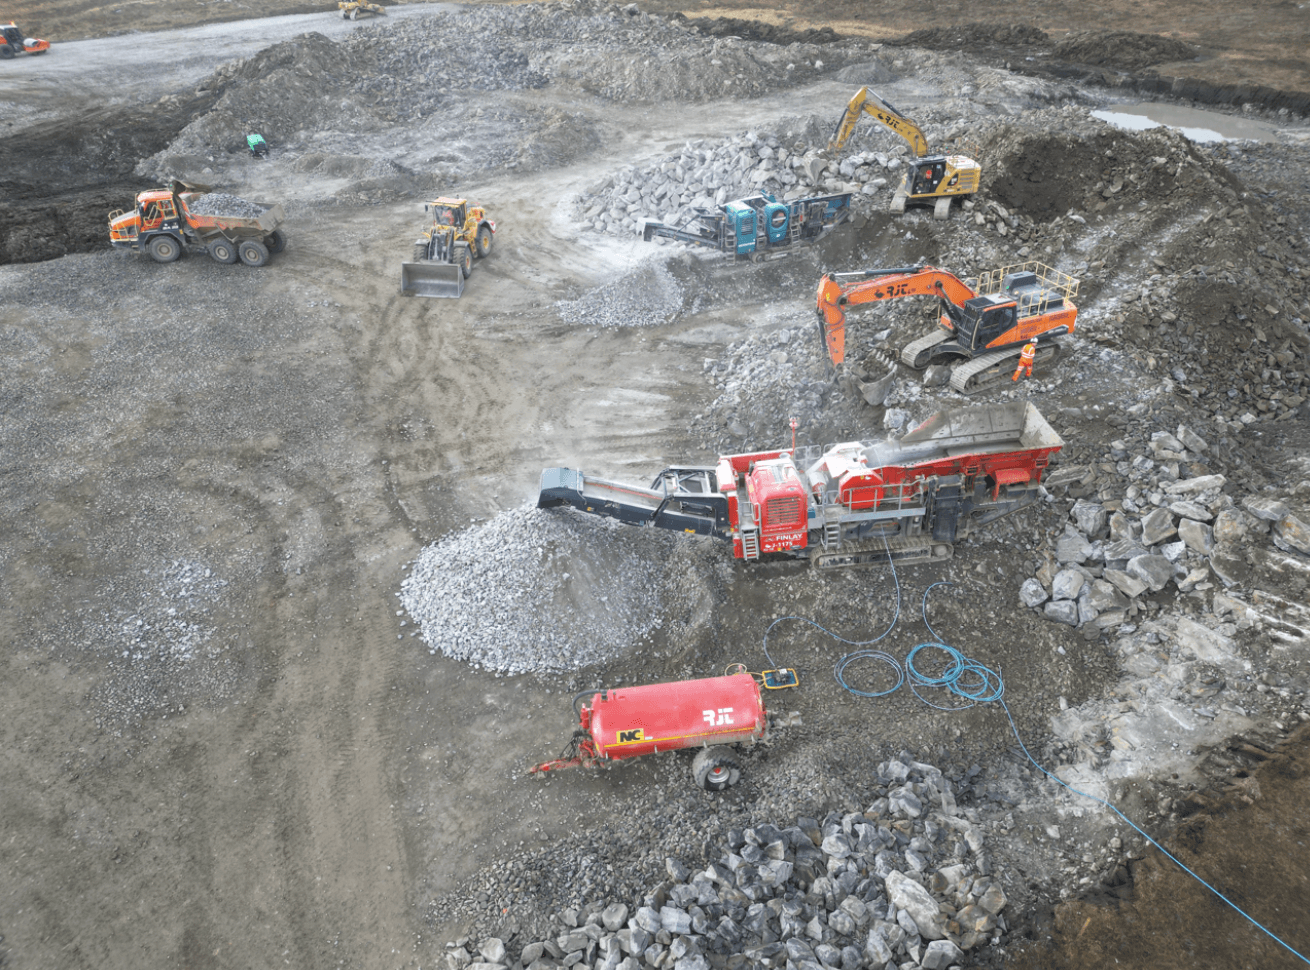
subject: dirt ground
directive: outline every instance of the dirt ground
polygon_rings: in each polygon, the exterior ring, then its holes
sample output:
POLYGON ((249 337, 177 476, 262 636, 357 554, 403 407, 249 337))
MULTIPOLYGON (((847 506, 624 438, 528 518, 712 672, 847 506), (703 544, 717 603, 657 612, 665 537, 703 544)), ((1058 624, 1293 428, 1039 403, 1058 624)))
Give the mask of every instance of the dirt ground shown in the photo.
MULTIPOLYGON (((687 279, 715 294, 712 307, 658 331, 567 326, 550 307, 615 278, 643 256, 640 243, 576 234, 558 200, 584 193, 620 166, 723 133, 724 104, 603 106, 576 96, 563 109, 593 111, 602 144, 566 166, 466 177, 459 190, 494 205, 498 244, 459 302, 401 298, 395 277, 419 217, 414 199, 349 194, 356 179, 248 166, 228 171, 249 198, 290 198, 289 248, 252 283, 201 257, 163 267, 105 251, 102 214, 145 185, 135 168, 214 102, 194 84, 236 53, 206 54, 207 38, 157 42, 157 66, 135 66, 151 31, 318 11, 321 3, 32 0, 11 7, 20 26, 55 42, 106 37, 86 53, 97 72, 122 65, 120 101, 100 106, 106 81, 69 74, 31 85, 4 63, 0 97, 23 121, 51 119, 32 153, 10 140, 1 148, 8 208, 0 340, 4 355, 0 655, 0 967, 440 967, 447 943, 499 908, 507 938, 536 929, 469 880, 523 864, 543 844, 604 844, 610 830, 651 831, 680 804, 732 823, 760 802, 818 812, 859 808, 870 766, 906 747, 947 763, 1021 766, 999 713, 936 717, 902 696, 875 707, 827 686, 835 646, 817 635, 784 640, 812 691, 794 701, 807 726, 749 766, 755 787, 719 800, 679 787, 685 767, 674 759, 535 784, 523 772, 566 740, 568 697, 594 683, 709 674, 754 655, 765 623, 786 611, 821 615, 852 636, 876 635, 897 592, 887 575, 827 579, 718 564, 711 548, 690 557, 715 591, 712 623, 683 618, 694 636, 657 638, 653 653, 563 675, 496 676, 424 650, 396 597, 405 569, 428 543, 534 499, 541 467, 562 463, 625 479, 713 455, 697 423, 715 403, 704 363, 793 303, 808 322, 818 258, 752 282, 735 269, 687 279), (805 799, 780 794, 785 762, 813 764, 817 783, 805 799), (96 177, 80 181, 78 159, 96 159, 96 177)), ((1053 845, 1028 839, 1031 885, 1015 888, 1016 928, 1003 959, 1024 966, 1296 966, 1150 853, 1139 852, 1128 892, 1050 896, 1053 845)), ((1109 690, 1117 675, 1107 650, 1073 630, 1012 609, 1015 561, 1032 557, 1030 537, 1004 523, 939 571, 915 566, 902 572, 909 636, 926 636, 915 610, 928 585, 951 579, 938 632, 1004 669, 1019 730, 1043 739, 1053 713, 1109 690)), ((1306 730, 1268 757, 1240 750, 1189 783, 1193 796, 1169 828, 1182 854, 1305 952, 1306 730)), ((1033 24, 1053 36, 1123 25, 1199 45, 1201 61, 1154 65, 1162 72, 1310 92, 1306 21, 1293 4, 1014 5, 988 7, 989 22, 1033 24)), ((877 5, 835 2, 777 8, 655 2, 643 8, 857 32, 880 38, 977 20, 977 6, 877 5)), ((1145 368, 1121 385, 1102 373, 1093 389, 1049 396, 1051 409, 1116 404, 1159 379, 1145 368)), ((774 93, 736 106, 734 130, 805 109, 806 90, 774 93)), ((881 215, 841 242, 851 263, 882 254, 889 220, 881 215)), ((604 864, 658 876, 665 855, 658 844, 638 859, 615 853, 604 864)), ((929 256, 945 237, 933 226, 903 246, 929 256)), ((1292 457, 1270 445, 1262 465, 1284 475, 1292 457)), ((1086 423, 1099 446, 1120 432, 1086 423)), ((1308 443, 1289 435, 1277 446, 1300 455, 1308 443)), ((1028 523, 1055 532, 1055 513, 1028 523)))

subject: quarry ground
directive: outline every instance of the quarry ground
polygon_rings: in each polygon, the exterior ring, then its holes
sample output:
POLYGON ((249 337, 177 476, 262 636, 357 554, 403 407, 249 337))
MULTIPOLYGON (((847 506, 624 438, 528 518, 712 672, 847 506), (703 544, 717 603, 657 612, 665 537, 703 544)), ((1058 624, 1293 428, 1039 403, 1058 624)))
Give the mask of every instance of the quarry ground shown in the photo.
MULTIPOLYGON (((625 279, 651 255, 637 238, 577 230, 574 204, 625 167, 747 129, 829 124, 873 53, 814 53, 785 84, 762 73, 749 97, 640 99, 631 45, 589 38, 605 52, 538 85, 527 65, 501 57, 482 88, 427 102, 449 80, 426 79, 412 97, 358 86, 349 60, 312 45, 246 74, 220 66, 312 29, 342 41, 357 29, 316 4, 167 2, 100 5, 52 0, 16 6, 22 27, 57 44, 48 57, 0 64, 6 123, 2 176, 0 558, 0 967, 436 967, 457 936, 540 939, 577 892, 544 898, 513 881, 551 846, 556 874, 622 900, 659 881, 665 854, 694 863, 728 825, 862 808, 872 766, 906 748, 932 764, 980 768, 976 799, 993 851, 1011 874, 1008 938, 969 956, 979 966, 1296 966, 1113 820, 1036 778, 997 709, 940 715, 904 694, 873 702, 839 690, 830 669, 843 648, 813 633, 784 641, 805 681, 785 702, 804 722, 748 762, 744 785, 728 796, 697 792, 679 756, 539 781, 524 774, 568 739, 570 696, 595 684, 709 676, 738 660, 758 670, 763 629, 778 615, 812 616, 854 641, 877 636, 903 602, 894 650, 926 639, 919 599, 939 580, 958 584, 934 603, 933 630, 1004 672, 1012 715, 1034 755, 1094 772, 1107 764, 1052 728, 1063 710, 1146 698, 1106 639, 1048 621, 1018 603, 1076 496, 1053 487, 1053 501, 963 544, 947 566, 833 575, 739 564, 711 543, 655 544, 642 565, 654 575, 673 562, 694 591, 644 646, 565 673, 502 676, 428 650, 396 598, 408 566, 430 542, 484 525, 534 499, 541 467, 559 464, 636 482, 667 466, 784 442, 790 401, 760 395, 726 402, 707 375, 745 351, 826 383, 818 357, 751 349, 784 331, 813 342, 812 288, 822 270, 967 258, 963 272, 1017 258, 1018 242, 964 220, 892 219, 874 204, 819 249, 775 268, 670 259, 683 302, 670 321, 631 327, 567 324, 556 306, 625 279), (103 216, 169 171, 287 206, 289 248, 260 272, 193 255, 167 267, 107 249, 103 216), (498 223, 496 246, 459 301, 403 299, 397 278, 421 219, 420 201, 443 190, 486 204, 498 223), (270 135, 274 158, 260 163, 232 150, 251 118, 270 135)), ((1202 331, 1272 307, 1264 335, 1200 356, 1180 337, 1189 376, 1176 380, 1170 339, 1134 293, 1151 276, 1262 257, 1303 274, 1310 213, 1305 117, 1246 110, 1285 134, 1264 145, 1196 156, 1217 189, 1185 206, 1114 207, 1099 153, 1118 152, 1143 180, 1163 142, 1100 142, 1070 121, 1070 153, 1040 160, 1070 170, 1048 212, 1026 211, 1014 164, 982 194, 1029 218, 1033 249, 1084 267, 1086 338, 1029 394, 1069 443, 1064 462, 1094 466, 1129 431, 1189 425, 1213 443, 1208 462, 1246 495, 1269 492, 1305 511, 1310 436, 1304 407, 1271 405, 1270 421, 1249 428, 1174 385, 1260 384, 1264 351, 1292 354, 1282 370, 1304 372, 1304 274, 1233 305, 1192 301, 1202 331), (1086 235, 1051 235, 1074 185, 1086 235)), ((1276 646, 1258 621, 1226 630, 1253 665, 1215 725, 1101 783, 1126 812, 1304 953, 1310 948, 1306 920, 1306 647, 1293 612, 1279 614, 1276 646)), ((1201 60, 1153 65, 1160 73, 1307 93, 1305 15, 1293 5, 1133 4, 1133 29, 1199 44, 1201 60)), ((1014 45, 993 39, 974 62, 915 48, 877 51, 889 95, 945 120, 956 109, 981 126, 1068 100, 1087 110, 1124 97, 1053 69, 1035 80, 1000 72, 1014 45)), ((748 17, 801 32, 827 25, 874 40, 977 20, 976 7, 878 8, 840 2, 794 10, 699 4, 688 14, 748 17)), ((883 411, 826 391, 799 433, 811 442, 883 435, 883 411)), ((987 20, 1061 32, 1121 25, 1112 6, 989 6, 987 20)), ((1252 537, 1247 584, 1291 604, 1304 603, 1306 556, 1272 562, 1268 537, 1252 537)), ((593 576, 586 603, 611 596, 611 535, 597 526, 576 568, 593 576)), ((1138 622, 1218 611, 1202 593, 1153 598, 1138 622)), ((444 11, 408 4, 376 30, 404 30, 444 11)), ((932 395, 905 403, 919 419, 934 410, 932 395)), ((881 326, 920 326, 909 310, 881 326)))

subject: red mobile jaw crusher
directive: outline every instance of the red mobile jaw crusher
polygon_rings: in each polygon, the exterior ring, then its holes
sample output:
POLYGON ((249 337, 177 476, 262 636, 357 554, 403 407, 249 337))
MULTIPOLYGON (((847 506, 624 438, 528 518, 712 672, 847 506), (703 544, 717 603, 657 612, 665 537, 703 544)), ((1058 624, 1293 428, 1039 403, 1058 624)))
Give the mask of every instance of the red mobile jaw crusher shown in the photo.
POLYGON ((656 753, 694 747, 701 748, 693 762, 693 775, 698 786, 713 792, 727 788, 739 781, 740 767, 731 745, 751 745, 767 737, 768 719, 758 683, 748 672, 726 676, 585 692, 574 698, 579 724, 567 752, 560 758, 531 768, 533 774, 579 765, 593 766, 602 761, 614 761, 656 753), (577 705, 590 695, 590 705, 577 705))

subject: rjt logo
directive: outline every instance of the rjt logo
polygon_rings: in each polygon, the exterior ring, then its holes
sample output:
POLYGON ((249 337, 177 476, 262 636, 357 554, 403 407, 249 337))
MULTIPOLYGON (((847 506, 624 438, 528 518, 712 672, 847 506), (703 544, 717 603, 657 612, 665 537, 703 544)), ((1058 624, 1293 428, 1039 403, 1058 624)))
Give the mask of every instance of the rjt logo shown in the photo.
POLYGON ((727 707, 716 710, 705 710, 701 713, 708 726, 721 726, 727 724, 733 724, 733 708, 727 707))

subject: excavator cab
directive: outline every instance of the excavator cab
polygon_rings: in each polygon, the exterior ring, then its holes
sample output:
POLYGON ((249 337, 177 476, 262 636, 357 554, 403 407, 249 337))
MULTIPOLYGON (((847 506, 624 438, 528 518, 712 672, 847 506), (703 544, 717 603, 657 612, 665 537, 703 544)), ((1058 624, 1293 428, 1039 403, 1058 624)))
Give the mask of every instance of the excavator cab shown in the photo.
POLYGON ((1017 320, 1017 306, 1014 299, 996 294, 989 294, 975 297, 966 301, 953 321, 960 344, 975 352, 985 348, 1003 334, 1015 327, 1017 320))
POLYGON ((916 160, 913 164, 914 168, 911 191, 912 196, 928 195, 934 193, 942 181, 946 170, 946 159, 942 156, 935 156, 916 160))

